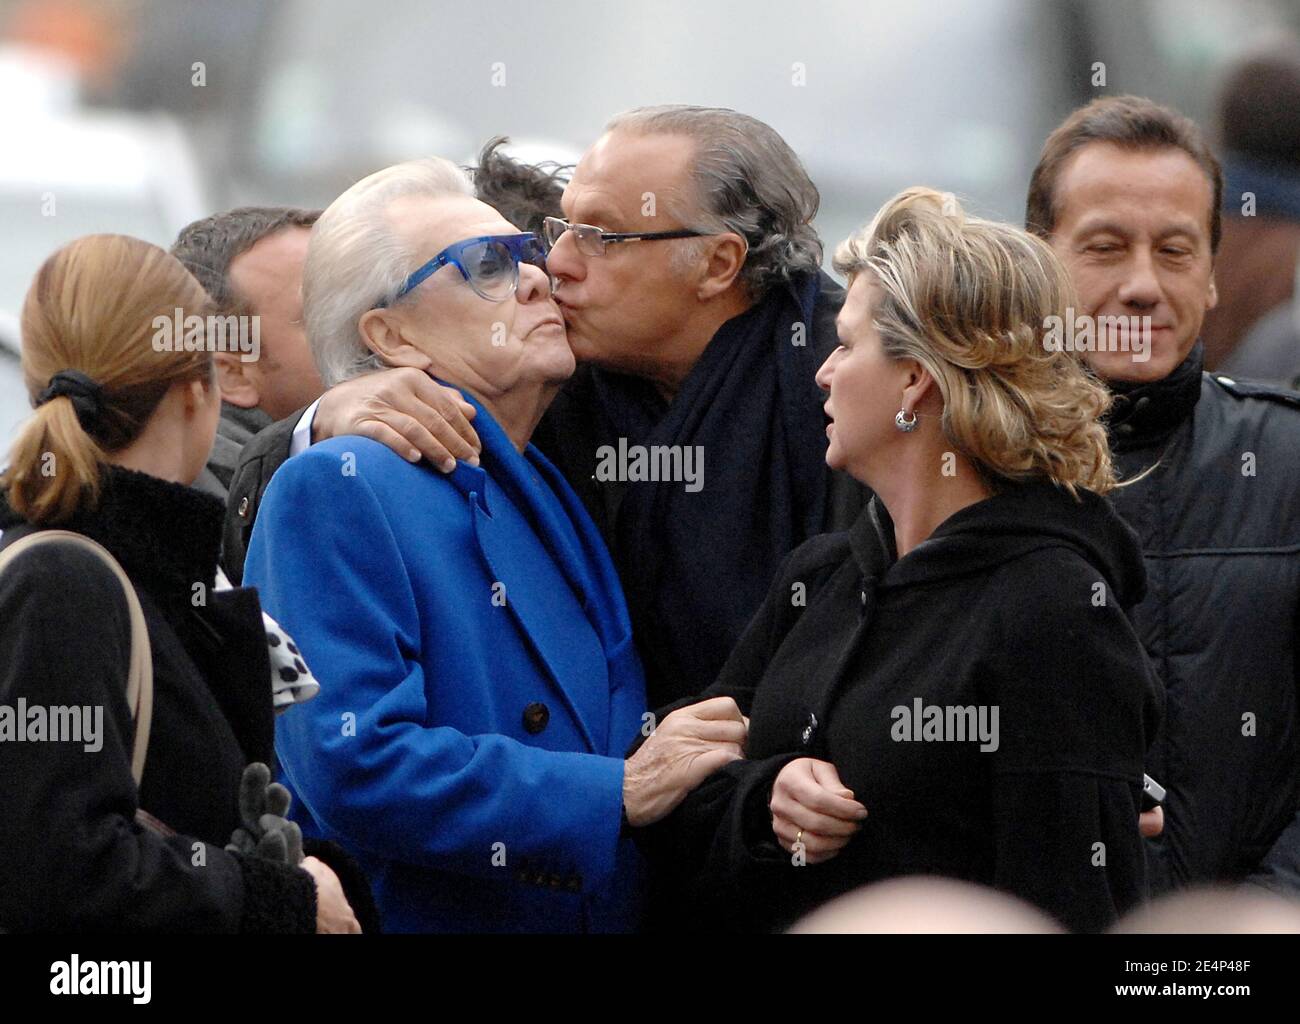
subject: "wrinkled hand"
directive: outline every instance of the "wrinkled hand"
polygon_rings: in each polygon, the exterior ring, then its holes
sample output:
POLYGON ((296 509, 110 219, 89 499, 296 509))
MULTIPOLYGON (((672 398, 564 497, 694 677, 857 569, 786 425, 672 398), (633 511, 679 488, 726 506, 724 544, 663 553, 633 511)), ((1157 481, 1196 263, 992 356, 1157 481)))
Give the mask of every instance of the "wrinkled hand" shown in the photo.
POLYGON ((1163 807, 1158 806, 1149 811, 1141 812, 1139 818, 1139 827, 1140 833, 1143 837, 1150 838, 1161 835, 1164 825, 1163 807))
POLYGON ((635 828, 659 821, 677 807, 687 794, 706 778, 728 763, 742 758, 747 732, 747 722, 732 697, 717 697, 681 708, 667 716, 625 765, 623 797, 628 823, 635 828))
POLYGON ((270 782, 270 769, 263 763, 255 762, 246 766, 241 780, 239 796, 239 812, 242 825, 234 831, 226 850, 245 855, 252 855, 294 866, 303 861, 302 835, 299 826, 286 818, 291 799, 289 792, 282 784, 270 782))
POLYGON ((770 805, 773 832, 784 849, 793 853, 796 842, 802 842, 806 863, 811 865, 831 859, 843 848, 860 828, 867 810, 842 783, 833 764, 812 758, 800 758, 788 763, 778 775, 774 783, 770 805))
POLYGON ((321 397, 312 424, 312 442, 343 435, 358 435, 378 441, 412 463, 424 458, 446 473, 454 469, 458 458, 477 466, 482 443, 468 421, 476 416, 476 409, 455 389, 438 384, 424 371, 411 367, 401 367, 359 376, 334 386, 321 397))
POLYGON ((314 857, 306 857, 300 866, 311 875, 316 885, 317 895, 317 934, 359 934, 362 930, 346 897, 337 876, 326 864, 314 857))

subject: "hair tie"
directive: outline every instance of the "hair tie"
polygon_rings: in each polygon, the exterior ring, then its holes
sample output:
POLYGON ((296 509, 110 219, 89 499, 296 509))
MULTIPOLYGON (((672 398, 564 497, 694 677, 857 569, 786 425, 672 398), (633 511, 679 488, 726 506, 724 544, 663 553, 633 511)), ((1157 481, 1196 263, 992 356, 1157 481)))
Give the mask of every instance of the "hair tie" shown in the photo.
POLYGON ((57 397, 69 397, 81 426, 88 431, 96 424, 104 410, 103 387, 81 371, 69 369, 56 373, 51 377, 48 385, 37 397, 36 403, 38 407, 57 397))

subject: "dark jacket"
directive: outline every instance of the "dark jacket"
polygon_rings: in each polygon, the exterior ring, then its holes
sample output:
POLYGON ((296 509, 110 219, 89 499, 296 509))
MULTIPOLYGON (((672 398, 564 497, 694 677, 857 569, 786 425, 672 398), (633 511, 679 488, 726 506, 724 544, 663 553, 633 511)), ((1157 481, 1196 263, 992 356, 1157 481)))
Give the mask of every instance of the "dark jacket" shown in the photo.
POLYGON ((731 695, 751 720, 746 757, 708 778, 662 824, 638 831, 645 851, 662 870, 679 873, 680 926, 710 931, 784 928, 814 906, 866 883, 911 874, 941 875, 996 887, 1038 905, 1074 929, 1100 930, 1144 896, 1145 870, 1137 825, 1144 755, 1159 716, 1159 687, 1123 609, 1142 595, 1144 575, 1136 540, 1103 499, 1082 491, 1082 504, 1047 483, 1012 487, 949 517, 923 545, 895 560, 892 523, 874 501, 850 532, 813 539, 793 553, 717 682, 701 698, 731 695), (777 773, 799 756, 830 761, 869 815, 839 855, 822 864, 800 866, 775 842, 767 803, 777 773), (933 708, 973 710, 941 735, 926 725, 933 708))
POLYGON ((223 402, 214 442, 207 463, 193 486, 217 497, 225 502, 233 474, 244 446, 261 430, 270 425, 272 421, 266 413, 259 409, 245 409, 223 402))
MULTIPOLYGON (((849 528, 870 494, 849 477, 825 468, 825 423, 814 373, 837 344, 834 322, 844 291, 823 274, 794 293, 778 290, 720 328, 670 406, 647 383, 583 364, 560 392, 534 434, 533 443, 558 468, 578 494, 609 547, 626 593, 652 705, 695 694, 711 683, 757 607, 783 557, 811 535, 849 528), (598 472, 602 450, 618 449, 621 439, 626 445, 697 446, 703 450, 705 468, 701 492, 687 493, 680 481, 649 482, 605 481, 598 472)), ((230 487, 223 564, 233 580, 242 578, 244 554, 259 504, 272 475, 288 456, 292 432, 300 413, 263 431, 246 446, 230 487)))
POLYGON ((1121 475, 1130 479, 1155 463, 1155 471, 1113 495, 1116 509, 1136 531, 1143 546, 1149 580, 1148 597, 1134 609, 1133 621, 1167 690, 1167 712, 1148 758, 1147 772, 1168 789, 1163 836, 1149 842, 1153 892, 1209 881, 1253 880, 1300 894, 1300 728, 1297 701, 1300 612, 1300 394, 1201 373, 1199 346, 1169 378, 1143 387, 1113 385, 1120 396, 1111 417, 1112 446, 1121 475))
MULTIPOLYGON (((111 468, 96 508, 65 525, 103 544, 123 566, 137 590, 148 628, 154 664, 154 706, 148 754, 138 795, 129 767, 133 727, 124 695, 130 636, 125 598, 117 579, 92 554, 51 545, 21 555, 0 577, 0 701, 3 705, 102 707, 102 748, 92 753, 76 742, 0 742, 0 822, 0 925, 19 931, 315 932, 315 884, 304 870, 223 851, 238 822, 238 786, 247 761, 272 761, 272 717, 267 646, 256 594, 250 590, 213 592, 222 514, 221 502, 200 492, 132 471, 111 468), (180 834, 164 840, 132 822, 138 805, 180 834)), ((2 547, 32 532, 6 510, 2 547)))

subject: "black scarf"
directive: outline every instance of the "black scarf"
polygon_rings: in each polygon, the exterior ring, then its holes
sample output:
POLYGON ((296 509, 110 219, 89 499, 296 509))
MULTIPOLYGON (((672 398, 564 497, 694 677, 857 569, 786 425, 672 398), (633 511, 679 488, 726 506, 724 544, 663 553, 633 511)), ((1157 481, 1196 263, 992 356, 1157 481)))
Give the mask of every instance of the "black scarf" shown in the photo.
POLYGON ((1166 377, 1150 382, 1110 381, 1107 385, 1115 400, 1107 419, 1107 427, 1112 449, 1119 453, 1163 443, 1193 411, 1200 397, 1203 362, 1203 345, 1198 339, 1185 359, 1166 377))
POLYGON ((595 373, 596 397, 613 431, 632 445, 700 446, 703 452, 703 487, 690 493, 683 482, 629 482, 619 508, 613 547, 646 669, 649 703, 655 707, 699 692, 711 683, 766 594, 778 566, 794 547, 822 530, 827 488, 825 420, 814 376, 818 367, 812 344, 813 308, 820 292, 820 276, 814 272, 780 288, 720 327, 669 406, 647 381, 602 371, 595 373))

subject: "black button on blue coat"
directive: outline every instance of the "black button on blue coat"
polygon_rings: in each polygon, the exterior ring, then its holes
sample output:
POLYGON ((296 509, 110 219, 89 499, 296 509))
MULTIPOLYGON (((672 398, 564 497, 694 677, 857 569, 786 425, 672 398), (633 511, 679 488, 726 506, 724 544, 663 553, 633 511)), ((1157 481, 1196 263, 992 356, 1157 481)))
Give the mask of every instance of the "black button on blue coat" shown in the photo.
POLYGON ((549 708, 542 702, 532 702, 527 705, 523 712, 523 725, 527 732, 534 735, 539 733, 545 729, 549 721, 549 708))

